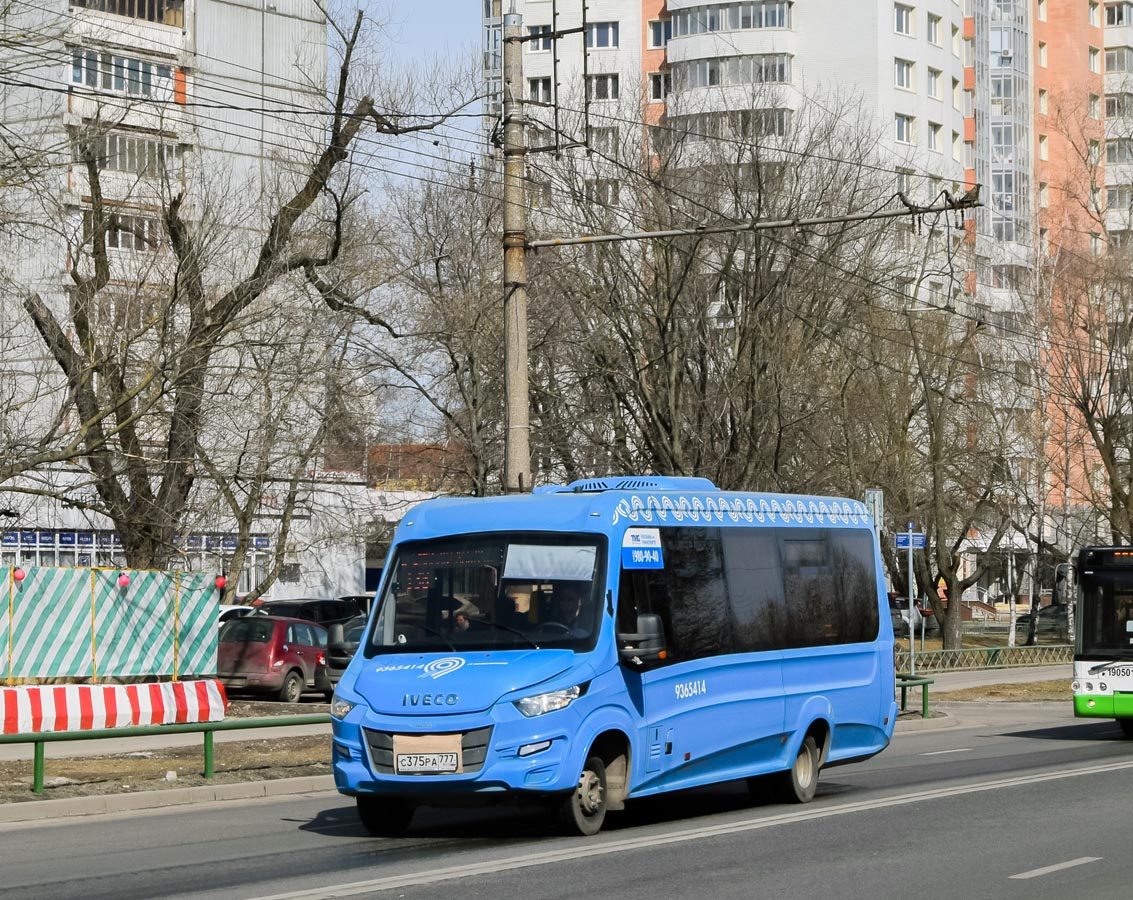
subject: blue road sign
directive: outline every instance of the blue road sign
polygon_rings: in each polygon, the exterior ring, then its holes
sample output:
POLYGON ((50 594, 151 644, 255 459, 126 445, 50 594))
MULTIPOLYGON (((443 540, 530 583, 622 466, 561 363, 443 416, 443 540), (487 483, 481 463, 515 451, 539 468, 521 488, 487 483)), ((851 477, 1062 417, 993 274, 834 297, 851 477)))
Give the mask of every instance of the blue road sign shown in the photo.
POLYGON ((910 545, 910 537, 912 542, 911 546, 915 549, 926 547, 926 538, 925 533, 911 532, 898 532, 895 536, 897 549, 909 549, 910 545))

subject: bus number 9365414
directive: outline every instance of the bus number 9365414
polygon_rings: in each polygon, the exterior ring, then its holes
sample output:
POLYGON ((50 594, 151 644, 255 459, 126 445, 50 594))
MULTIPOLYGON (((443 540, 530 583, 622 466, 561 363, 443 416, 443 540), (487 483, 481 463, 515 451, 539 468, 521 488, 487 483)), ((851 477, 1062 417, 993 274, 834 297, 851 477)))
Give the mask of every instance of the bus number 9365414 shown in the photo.
POLYGON ((676 699, 687 699, 707 693, 706 685, 706 681, 704 679, 674 684, 676 699))

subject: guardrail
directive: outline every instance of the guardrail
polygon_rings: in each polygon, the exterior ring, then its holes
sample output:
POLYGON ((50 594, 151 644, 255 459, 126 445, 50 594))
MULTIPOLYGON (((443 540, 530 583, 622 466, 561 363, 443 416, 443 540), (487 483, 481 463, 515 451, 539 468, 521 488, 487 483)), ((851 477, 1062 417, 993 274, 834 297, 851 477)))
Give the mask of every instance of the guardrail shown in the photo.
MULTIPOLYGON (((1072 645, 1036 645, 1032 646, 972 648, 955 650, 915 651, 915 664, 917 673, 938 672, 971 669, 1003 668, 1072 663, 1074 649, 1072 645)), ((894 653, 895 668, 899 671, 908 671, 910 663, 908 650, 899 650, 894 653)))
POLYGON ((0 744, 32 743, 34 747, 33 756, 33 793, 42 794, 44 785, 45 743, 54 742, 199 732, 203 733, 204 779, 211 779, 214 775, 214 732, 221 731, 320 724, 328 724, 332 721, 328 713, 228 720, 216 722, 187 723, 59 732, 42 732, 19 734, 0 734, 0 744))

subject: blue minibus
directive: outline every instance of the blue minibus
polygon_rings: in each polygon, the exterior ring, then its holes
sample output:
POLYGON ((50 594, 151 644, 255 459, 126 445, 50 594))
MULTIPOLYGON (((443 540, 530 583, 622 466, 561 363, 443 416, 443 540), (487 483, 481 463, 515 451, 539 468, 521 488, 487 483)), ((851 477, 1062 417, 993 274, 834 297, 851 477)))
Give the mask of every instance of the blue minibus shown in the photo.
POLYGON ((337 686, 332 705, 333 767, 337 790, 354 797, 366 830, 386 837, 404 832, 417 807, 530 800, 554 808, 569 833, 596 834, 608 813, 634 798, 743 778, 755 792, 770 788, 786 801, 807 802, 815 795, 820 768, 869 758, 889 745, 895 722, 893 634, 877 540, 864 504, 851 499, 721 491, 705 478, 618 477, 538 488, 531 495, 429 500, 411 509, 396 531, 366 633, 337 686))

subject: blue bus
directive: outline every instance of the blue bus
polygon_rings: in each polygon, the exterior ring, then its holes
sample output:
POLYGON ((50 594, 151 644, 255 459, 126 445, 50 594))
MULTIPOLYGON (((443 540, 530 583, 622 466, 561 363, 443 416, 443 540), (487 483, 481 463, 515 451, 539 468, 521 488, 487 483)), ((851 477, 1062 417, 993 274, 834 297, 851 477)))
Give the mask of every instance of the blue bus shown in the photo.
POLYGON ((864 504, 848 499, 721 491, 705 478, 625 477, 539 488, 530 495, 426 501, 408 513, 395 534, 368 629, 339 683, 332 704, 334 774, 338 790, 355 798, 361 820, 371 834, 389 836, 405 831, 417 807, 532 800, 553 807, 570 833, 597 834, 608 811, 622 810, 628 799, 743 778, 755 792, 770 789, 787 801, 808 802, 815 794, 820 768, 869 758, 888 746, 895 723, 893 634, 877 541, 864 504))

